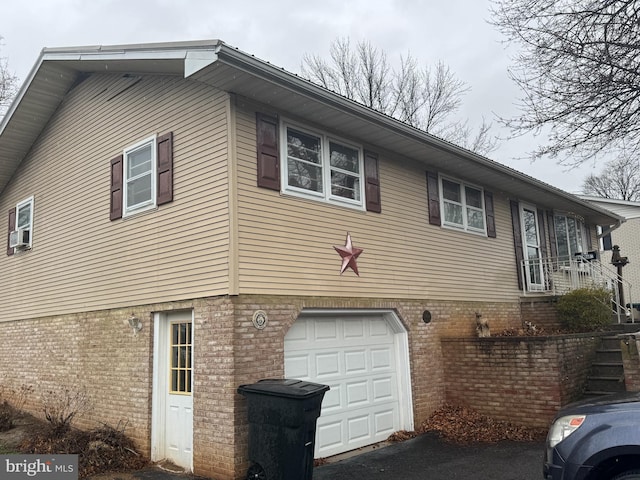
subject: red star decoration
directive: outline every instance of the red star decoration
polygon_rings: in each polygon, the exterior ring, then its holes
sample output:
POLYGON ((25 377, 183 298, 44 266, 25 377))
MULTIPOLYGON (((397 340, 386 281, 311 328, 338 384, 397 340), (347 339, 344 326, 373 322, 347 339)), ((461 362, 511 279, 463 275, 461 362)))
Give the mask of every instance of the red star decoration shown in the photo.
POLYGON ((356 261, 359 256, 363 251, 363 249, 352 246, 351 234, 347 233, 346 244, 345 246, 334 246, 334 248, 340 255, 342 259, 341 276, 347 268, 351 268, 359 277, 358 267, 356 261))

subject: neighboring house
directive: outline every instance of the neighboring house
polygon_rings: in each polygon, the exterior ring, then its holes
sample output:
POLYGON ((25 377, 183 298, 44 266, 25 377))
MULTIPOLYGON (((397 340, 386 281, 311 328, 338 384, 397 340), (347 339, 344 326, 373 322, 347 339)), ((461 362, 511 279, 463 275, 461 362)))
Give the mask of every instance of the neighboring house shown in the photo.
MULTIPOLYGON (((584 196, 580 197, 600 207, 609 210, 615 214, 627 220, 617 228, 611 230, 609 225, 604 225, 600 228, 604 233, 600 247, 602 262, 610 265, 612 253, 612 246, 616 245, 620 247, 620 255, 628 258, 629 263, 622 268, 625 303, 640 303, 640 202, 628 201, 591 196, 584 196)), ((634 314, 635 319, 640 319, 640 311, 636 310, 634 314)))
POLYGON ((595 225, 616 224, 621 218, 593 204, 374 111, 218 41, 44 49, 0 127, 0 206, 8 215, 6 255, 0 261, 3 347, 0 362, 3 387, 35 386, 27 407, 39 412, 38 394, 61 386, 88 391, 94 409, 80 419, 81 427, 126 420, 127 432, 153 460, 167 458, 199 474, 229 479, 242 477, 248 466, 246 400, 236 388, 263 378, 302 378, 329 385, 318 424, 316 457, 324 457, 377 442, 398 430, 413 430, 446 400, 440 340, 442 336, 475 336, 477 317, 488 321, 492 332, 521 327, 539 300, 547 301, 552 278, 544 267, 547 258, 591 249, 596 242, 595 225))

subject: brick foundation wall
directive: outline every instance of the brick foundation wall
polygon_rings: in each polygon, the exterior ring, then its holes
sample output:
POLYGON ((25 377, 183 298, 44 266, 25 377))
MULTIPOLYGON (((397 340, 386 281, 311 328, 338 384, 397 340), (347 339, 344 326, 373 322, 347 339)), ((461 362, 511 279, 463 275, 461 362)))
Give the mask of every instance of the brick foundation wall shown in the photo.
POLYGON ((623 336, 620 341, 620 345, 622 354, 624 371, 625 385, 626 391, 632 392, 636 392, 640 391, 640 364, 639 345, 640 339, 637 339, 635 334, 629 334, 623 336))
POLYGON ((557 296, 547 296, 535 297, 522 297, 520 303, 521 313, 523 322, 530 322, 534 325, 542 328, 548 332, 552 332, 560 328, 556 308, 557 296))
POLYGON ((465 338, 442 338, 442 345, 447 401, 456 404, 466 405, 492 418, 535 427, 547 427, 550 421, 560 407, 579 398, 598 344, 600 333, 538 337, 499 337, 475 339, 465 338))
POLYGON ((519 303, 454 302, 304 297, 239 296, 201 299, 66 315, 3 323, 3 348, 0 352, 0 380, 6 393, 30 385, 35 389, 24 408, 39 416, 42 411, 41 398, 47 391, 63 387, 86 391, 93 408, 74 423, 78 428, 91 429, 103 423, 114 425, 126 423, 126 432, 145 455, 151 456, 151 410, 153 394, 154 312, 192 309, 194 313, 194 469, 196 474, 223 480, 244 478, 248 464, 248 430, 245 399, 237 393, 237 387, 264 378, 281 378, 284 374, 284 337, 303 309, 373 309, 394 310, 408 332, 414 423, 416 427, 445 402, 445 368, 440 337, 448 335, 475 338, 476 313, 489 321, 493 332, 521 326, 519 303), (266 328, 258 331, 251 322, 255 310, 265 310, 269 319, 266 328), (133 314, 144 324, 142 330, 134 335, 126 321, 133 314), (431 312, 431 322, 423 322, 423 311, 431 312))

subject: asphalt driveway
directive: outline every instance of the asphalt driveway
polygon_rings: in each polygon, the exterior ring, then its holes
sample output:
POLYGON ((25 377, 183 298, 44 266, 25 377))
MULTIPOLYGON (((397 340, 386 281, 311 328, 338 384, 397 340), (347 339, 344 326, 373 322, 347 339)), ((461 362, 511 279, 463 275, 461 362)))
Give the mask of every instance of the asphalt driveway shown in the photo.
POLYGON ((381 448, 336 462, 316 467, 314 471, 313 480, 368 480, 372 479, 433 480, 449 480, 453 478, 457 480, 541 480, 544 442, 502 442, 494 444, 477 444, 461 446, 444 443, 433 433, 428 433, 413 439, 381 448))
MULTIPOLYGON (((378 479, 393 480, 491 480, 542 480, 543 442, 502 442, 494 444, 476 444, 465 446, 452 445, 441 441, 435 433, 427 433, 413 439, 393 444, 314 468, 313 480, 374 480, 378 479)), ((93 477, 90 480, 210 480, 183 474, 168 472, 155 467, 151 467, 144 470, 135 472, 106 474, 93 477)))

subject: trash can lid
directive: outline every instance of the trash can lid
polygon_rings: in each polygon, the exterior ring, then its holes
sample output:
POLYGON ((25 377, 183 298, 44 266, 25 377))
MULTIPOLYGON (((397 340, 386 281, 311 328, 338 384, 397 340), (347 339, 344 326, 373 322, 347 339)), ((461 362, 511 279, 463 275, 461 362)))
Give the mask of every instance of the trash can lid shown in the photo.
POLYGON ((302 398, 310 396, 318 395, 327 391, 331 388, 326 385, 314 383, 297 379, 264 379, 252 384, 238 386, 238 393, 242 394, 244 392, 255 393, 292 398, 302 398))

